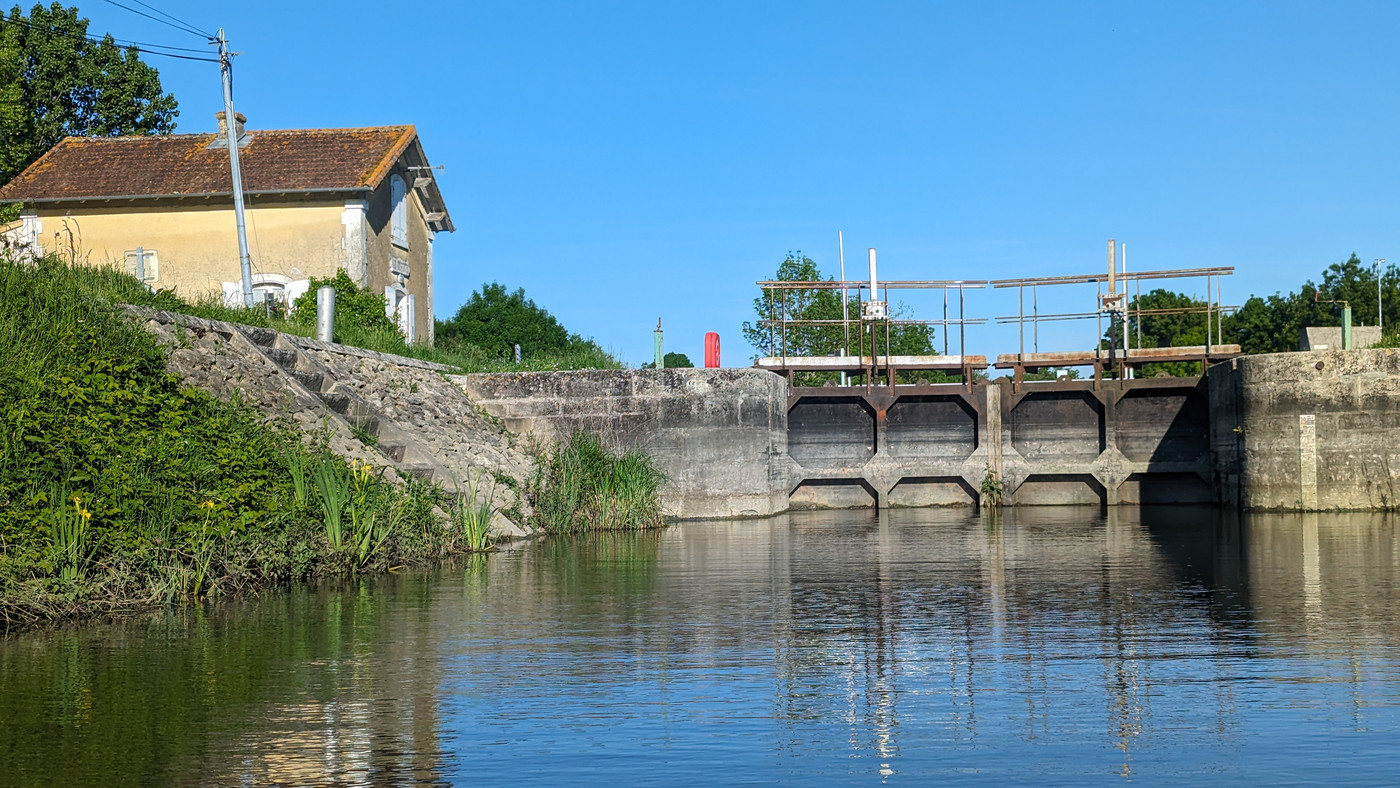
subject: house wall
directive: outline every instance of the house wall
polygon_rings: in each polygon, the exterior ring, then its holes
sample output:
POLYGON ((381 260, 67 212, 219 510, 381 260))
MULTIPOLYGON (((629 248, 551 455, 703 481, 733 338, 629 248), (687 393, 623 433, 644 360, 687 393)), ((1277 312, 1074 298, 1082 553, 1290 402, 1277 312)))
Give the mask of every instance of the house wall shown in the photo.
MULTIPOLYGON (((235 217, 232 207, 217 207, 207 204, 172 204, 137 206, 112 203, 98 207, 34 208, 40 227, 37 240, 45 251, 73 252, 76 259, 93 264, 124 265, 125 252, 140 247, 158 252, 157 278, 152 285, 172 289, 185 298, 221 297, 224 283, 241 280, 235 217)), ((253 273, 276 274, 295 282, 314 276, 333 276, 342 261, 343 202, 265 202, 253 199, 245 212, 253 273)))
POLYGON ((429 248, 433 234, 425 221, 425 209, 412 185, 415 175, 400 162, 383 180, 379 188, 370 194, 367 201, 367 241, 368 274, 367 285, 376 292, 383 293, 386 287, 400 285, 400 277, 391 271, 391 259, 396 257, 408 264, 409 275, 401 282, 406 293, 414 296, 415 341, 430 341, 433 324, 433 310, 429 264, 429 248), (408 206, 407 247, 394 245, 392 238, 392 174, 397 174, 404 179, 408 187, 408 206))

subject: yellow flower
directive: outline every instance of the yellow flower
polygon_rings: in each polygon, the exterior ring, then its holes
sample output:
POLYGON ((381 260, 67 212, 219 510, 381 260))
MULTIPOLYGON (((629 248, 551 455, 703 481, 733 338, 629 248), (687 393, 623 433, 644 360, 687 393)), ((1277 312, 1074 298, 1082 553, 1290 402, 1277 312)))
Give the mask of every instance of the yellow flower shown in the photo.
POLYGON ((91 516, 91 512, 85 509, 80 509, 79 514, 83 520, 90 520, 91 516))
POLYGON ((211 510, 215 507, 215 503, 211 500, 207 500, 200 504, 200 508, 209 509, 211 510))

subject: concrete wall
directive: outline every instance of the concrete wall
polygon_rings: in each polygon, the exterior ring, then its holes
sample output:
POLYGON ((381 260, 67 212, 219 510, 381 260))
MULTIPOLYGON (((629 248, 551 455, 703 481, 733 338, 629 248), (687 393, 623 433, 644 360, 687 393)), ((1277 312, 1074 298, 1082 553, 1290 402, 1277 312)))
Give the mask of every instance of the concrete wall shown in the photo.
POLYGON ((786 384, 778 375, 755 369, 669 369, 659 370, 595 371, 480 374, 449 377, 509 429, 544 442, 562 438, 581 428, 596 431, 615 447, 638 447, 652 455, 670 479, 663 489, 663 503, 669 513, 685 519, 772 515, 788 508, 787 405, 786 384))
POLYGON ((1004 504, 1017 505, 1149 503, 1205 503, 1210 501, 1209 410, 1201 378, 1177 378, 1124 381, 1028 383, 1016 388, 1008 379, 967 388, 957 385, 898 387, 894 389, 796 388, 790 404, 788 446, 793 463, 792 500, 793 507, 978 505, 984 478, 990 474, 1002 483, 1004 504))
POLYGON ((1400 501, 1400 440, 1400 351, 1390 349, 1342 351, 1316 351, 1243 357, 1210 369, 1211 437, 1218 502, 1251 510, 1346 510, 1395 509, 1400 501))

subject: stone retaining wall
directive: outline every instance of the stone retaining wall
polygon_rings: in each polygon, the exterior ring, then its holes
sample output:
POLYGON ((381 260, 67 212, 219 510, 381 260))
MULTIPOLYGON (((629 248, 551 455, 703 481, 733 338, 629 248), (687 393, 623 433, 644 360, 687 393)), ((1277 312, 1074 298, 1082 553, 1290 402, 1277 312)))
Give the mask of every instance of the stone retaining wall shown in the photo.
POLYGON ((552 441, 584 428, 598 433, 615 448, 638 447, 654 457, 670 479, 663 489, 663 504, 669 514, 683 518, 715 518, 772 515, 788 507, 787 408, 786 383, 777 375, 757 369, 669 369, 478 374, 447 377, 512 430, 540 441, 552 441))

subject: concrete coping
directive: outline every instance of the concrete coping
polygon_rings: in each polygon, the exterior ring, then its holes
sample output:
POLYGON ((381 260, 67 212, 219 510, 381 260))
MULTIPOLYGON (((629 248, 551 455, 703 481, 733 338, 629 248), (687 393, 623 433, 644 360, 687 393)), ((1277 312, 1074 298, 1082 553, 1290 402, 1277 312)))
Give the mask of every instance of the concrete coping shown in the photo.
POLYGON ((291 343, 305 350, 315 350, 381 361, 399 366, 423 369, 440 372, 454 372, 456 368, 448 365, 416 359, 335 343, 330 343, 289 334, 283 334, 291 343))

